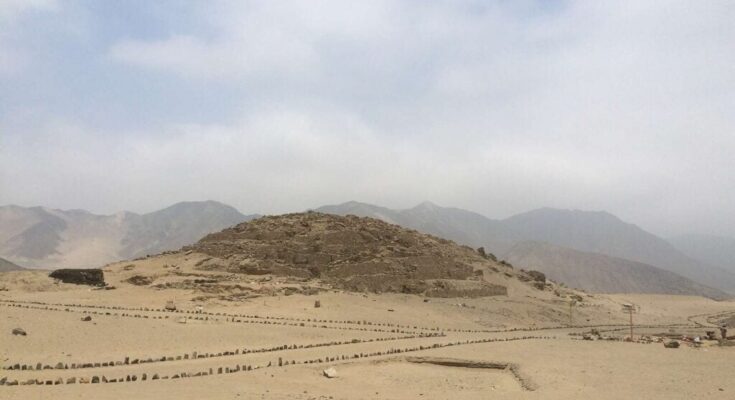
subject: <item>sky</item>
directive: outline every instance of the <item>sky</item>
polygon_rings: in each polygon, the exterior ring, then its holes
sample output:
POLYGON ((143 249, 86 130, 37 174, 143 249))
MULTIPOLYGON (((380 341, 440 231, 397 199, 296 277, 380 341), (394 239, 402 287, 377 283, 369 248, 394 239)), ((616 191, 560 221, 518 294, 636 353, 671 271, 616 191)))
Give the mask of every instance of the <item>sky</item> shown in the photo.
POLYGON ((499 218, 541 207, 607 211, 665 237, 689 232, 735 236, 735 5, 729 1, 400 1, 107 1, 1 0, 0 5, 0 204, 88 210, 107 214, 122 210, 149 212, 183 200, 214 199, 234 206, 244 213, 282 213, 353 200, 405 209, 426 200, 499 218))

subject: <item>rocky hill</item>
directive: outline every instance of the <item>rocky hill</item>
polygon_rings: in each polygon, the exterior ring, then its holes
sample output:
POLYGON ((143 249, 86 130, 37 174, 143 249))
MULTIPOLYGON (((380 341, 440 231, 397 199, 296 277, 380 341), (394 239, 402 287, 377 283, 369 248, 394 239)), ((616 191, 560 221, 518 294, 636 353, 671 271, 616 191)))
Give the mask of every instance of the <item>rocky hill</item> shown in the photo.
POLYGON ((184 245, 192 243, 205 235, 253 218, 242 214, 232 207, 212 201, 179 203, 165 209, 145 214, 122 212, 112 215, 96 215, 83 210, 57 210, 39 207, 0 206, 0 256, 31 268, 85 268, 98 267, 117 260, 127 259, 179 248, 184 245))
POLYGON ((540 289, 545 289, 543 279, 491 260, 471 248, 457 245, 453 242, 371 218, 352 216, 339 216, 313 212, 259 218, 207 236, 196 243, 180 250, 186 254, 203 254, 208 257, 198 263, 197 268, 203 271, 218 271, 232 274, 288 276, 309 279, 315 278, 340 288, 355 291, 413 293, 442 297, 499 295, 506 294, 509 286, 523 286, 530 288, 533 283, 540 289))
POLYGON ((650 265, 595 253, 582 252, 541 242, 523 242, 516 245, 506 256, 515 265, 534 269, 545 273, 549 278, 573 287, 600 293, 646 293, 703 296, 715 299, 725 299, 733 297, 722 291, 703 285, 671 272, 650 265))

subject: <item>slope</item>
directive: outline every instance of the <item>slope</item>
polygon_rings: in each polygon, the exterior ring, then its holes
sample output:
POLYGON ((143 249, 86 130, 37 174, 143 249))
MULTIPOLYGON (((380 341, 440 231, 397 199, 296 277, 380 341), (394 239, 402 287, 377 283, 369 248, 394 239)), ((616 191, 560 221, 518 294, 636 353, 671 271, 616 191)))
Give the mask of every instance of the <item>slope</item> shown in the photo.
POLYGON ((724 291, 735 293, 735 274, 693 259, 678 250, 664 240, 632 224, 626 223, 610 213, 544 208, 517 215, 502 222, 528 240, 545 242, 585 252, 592 252, 625 259, 655 266, 678 274, 693 280, 724 291))
POLYGON ((735 238, 710 235, 705 235, 689 234, 670 238, 669 240, 677 249, 693 258, 719 267, 735 273, 735 238))
POLYGON ((732 297, 726 293, 700 284, 674 273, 649 265, 600 254, 583 252, 540 242, 522 242, 513 247, 505 256, 517 267, 536 269, 544 273, 550 278, 558 282, 562 282, 569 286, 599 293, 646 293, 702 296, 717 299, 724 299, 732 297))
POLYGON ((25 268, 19 266, 9 261, 2 258, 0 258, 0 272, 16 271, 25 270, 25 268))

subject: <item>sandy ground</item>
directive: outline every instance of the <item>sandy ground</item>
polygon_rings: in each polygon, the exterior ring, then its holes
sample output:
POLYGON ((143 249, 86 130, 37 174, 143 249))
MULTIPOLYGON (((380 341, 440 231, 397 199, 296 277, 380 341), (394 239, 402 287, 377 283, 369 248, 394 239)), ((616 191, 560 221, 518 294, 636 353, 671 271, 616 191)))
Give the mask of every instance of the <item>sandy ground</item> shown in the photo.
POLYGON ((735 386, 731 370, 735 347, 723 347, 709 341, 696 348, 685 344, 678 349, 667 349, 660 343, 647 344, 600 340, 592 342, 578 339, 593 326, 605 335, 621 337, 627 334, 627 316, 619 309, 624 302, 639 304, 641 313, 635 314, 636 334, 701 335, 712 327, 713 317, 735 313, 735 304, 692 297, 641 295, 594 295, 572 309, 570 326, 569 304, 544 294, 470 299, 426 299, 410 295, 325 292, 315 296, 299 295, 255 298, 236 303, 191 301, 195 294, 181 290, 155 290, 120 284, 117 290, 93 290, 79 286, 50 283, 38 273, 10 273, 0 279, 0 325, 0 378, 20 383, 16 386, 0 385, 1 399, 155 399, 239 399, 262 398, 291 399, 488 399, 644 398, 648 399, 735 398, 735 386), (447 358, 515 366, 515 370, 410 363, 414 356, 447 358), (167 300, 175 300, 180 312, 161 311, 167 300), (330 380, 322 375, 323 369, 334 366, 339 376, 330 380), (28 336, 11 335, 12 328, 23 327, 28 336), (96 377, 101 383, 79 383, 96 377), (323 306, 314 308, 316 298, 323 306))

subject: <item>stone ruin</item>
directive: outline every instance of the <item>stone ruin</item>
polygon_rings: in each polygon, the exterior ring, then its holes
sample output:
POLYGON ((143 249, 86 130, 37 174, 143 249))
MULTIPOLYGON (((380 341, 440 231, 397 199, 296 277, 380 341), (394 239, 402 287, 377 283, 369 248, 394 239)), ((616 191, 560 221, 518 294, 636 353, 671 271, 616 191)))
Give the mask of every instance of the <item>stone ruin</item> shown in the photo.
POLYGON ((94 286, 101 287, 105 286, 104 275, 103 271, 100 269, 60 269, 52 272, 49 276, 52 278, 57 279, 65 283, 94 286))

